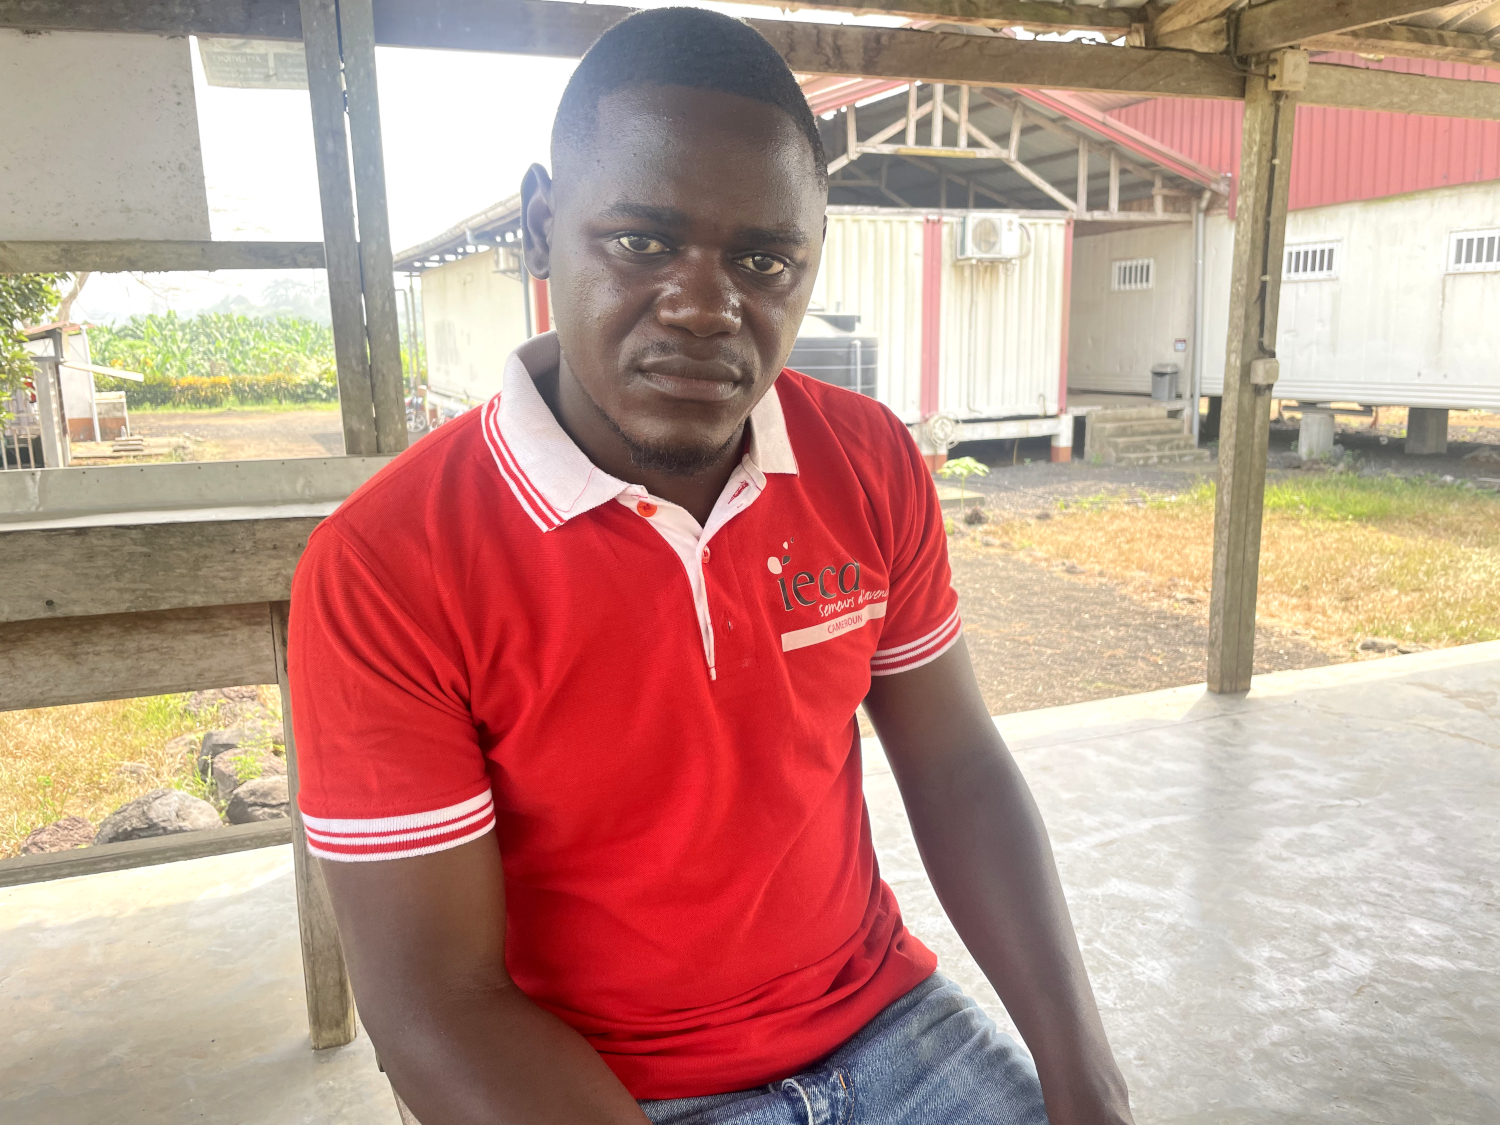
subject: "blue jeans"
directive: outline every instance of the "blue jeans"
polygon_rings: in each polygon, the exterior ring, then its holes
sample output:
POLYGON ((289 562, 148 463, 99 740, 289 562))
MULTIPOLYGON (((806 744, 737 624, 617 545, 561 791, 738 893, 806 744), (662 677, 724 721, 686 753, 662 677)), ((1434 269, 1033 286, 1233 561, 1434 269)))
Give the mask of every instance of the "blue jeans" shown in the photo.
POLYGON ((1037 1074, 1030 1057, 952 982, 937 973, 889 1006, 853 1038, 807 1072, 756 1089, 718 1095, 641 1102, 642 1109, 655 1125, 1046 1125, 1047 1118, 1037 1074))

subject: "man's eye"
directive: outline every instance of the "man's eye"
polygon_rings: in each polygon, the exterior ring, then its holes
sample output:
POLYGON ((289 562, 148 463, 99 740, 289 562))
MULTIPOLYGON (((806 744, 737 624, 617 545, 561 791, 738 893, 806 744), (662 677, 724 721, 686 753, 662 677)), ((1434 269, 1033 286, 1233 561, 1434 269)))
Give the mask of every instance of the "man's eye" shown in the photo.
POLYGON ((623 248, 632 253, 646 255, 653 255, 665 253, 668 248, 660 240, 643 235, 627 234, 615 239, 623 248))
POLYGON ((784 262, 769 255, 759 254, 752 254, 741 258, 737 261, 753 272, 765 276, 774 276, 783 272, 786 267, 784 262))

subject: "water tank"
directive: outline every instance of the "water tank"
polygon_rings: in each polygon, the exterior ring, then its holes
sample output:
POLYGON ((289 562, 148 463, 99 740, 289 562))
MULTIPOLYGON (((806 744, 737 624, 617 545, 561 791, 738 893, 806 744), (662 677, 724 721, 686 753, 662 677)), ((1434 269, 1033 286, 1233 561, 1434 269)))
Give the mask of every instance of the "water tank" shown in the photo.
POLYGON ((804 320, 786 366, 811 377, 874 398, 876 394, 878 345, 876 336, 860 333, 858 329, 859 317, 854 314, 810 312, 804 320))

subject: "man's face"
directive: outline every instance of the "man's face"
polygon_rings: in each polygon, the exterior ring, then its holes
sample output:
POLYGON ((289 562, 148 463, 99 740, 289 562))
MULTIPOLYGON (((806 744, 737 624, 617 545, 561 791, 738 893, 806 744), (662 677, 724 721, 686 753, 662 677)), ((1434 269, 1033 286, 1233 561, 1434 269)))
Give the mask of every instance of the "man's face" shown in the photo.
POLYGON ((694 473, 723 453, 754 406, 779 374, 803 318, 820 259, 826 201, 808 141, 786 114, 774 107, 725 93, 678 87, 638 87, 621 91, 600 100, 595 141, 563 160, 551 190, 535 169, 527 181, 528 265, 548 280, 565 367, 640 464, 669 472, 694 473))

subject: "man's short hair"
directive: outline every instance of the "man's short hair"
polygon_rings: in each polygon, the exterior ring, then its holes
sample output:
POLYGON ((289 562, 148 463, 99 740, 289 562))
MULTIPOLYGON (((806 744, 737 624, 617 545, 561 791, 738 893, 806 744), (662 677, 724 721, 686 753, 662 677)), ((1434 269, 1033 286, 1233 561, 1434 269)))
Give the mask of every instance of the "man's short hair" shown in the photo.
POLYGON ((561 98, 551 136, 554 171, 564 151, 589 145, 594 138, 599 99, 620 90, 637 86, 676 86, 714 90, 739 96, 779 108, 789 116, 811 145, 820 185, 827 183, 826 157, 814 115, 786 62, 765 37, 741 20, 698 8, 675 7, 639 11, 609 29, 592 45, 575 70, 561 98))

